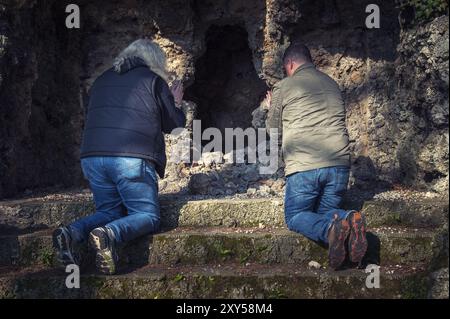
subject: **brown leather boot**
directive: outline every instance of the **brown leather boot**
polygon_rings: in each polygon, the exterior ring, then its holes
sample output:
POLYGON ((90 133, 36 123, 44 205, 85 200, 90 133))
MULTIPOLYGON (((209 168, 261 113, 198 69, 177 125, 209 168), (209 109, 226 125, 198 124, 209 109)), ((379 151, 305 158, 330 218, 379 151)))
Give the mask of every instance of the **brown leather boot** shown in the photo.
POLYGON ((366 236, 366 226, 365 217, 359 212, 354 212, 349 215, 348 219, 351 227, 348 245, 349 256, 351 262, 360 264, 367 251, 368 244, 366 236))
POLYGON ((346 258, 347 253, 346 246, 346 242, 350 234, 350 225, 348 220, 344 219, 339 220, 336 214, 334 220, 328 234, 329 246, 329 263, 330 267, 336 270, 340 268, 344 262, 346 258))

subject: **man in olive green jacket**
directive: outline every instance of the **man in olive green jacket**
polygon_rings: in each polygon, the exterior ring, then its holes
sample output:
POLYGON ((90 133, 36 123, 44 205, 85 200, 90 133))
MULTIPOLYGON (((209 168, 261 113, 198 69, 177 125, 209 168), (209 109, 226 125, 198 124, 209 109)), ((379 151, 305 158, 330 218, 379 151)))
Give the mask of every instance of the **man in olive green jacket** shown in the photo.
POLYGON ((348 183, 350 162, 349 139, 345 123, 345 105, 338 85, 332 78, 315 68, 309 50, 305 45, 298 43, 290 46, 285 52, 283 62, 287 77, 275 85, 272 92, 268 92, 267 99, 269 109, 266 125, 268 129, 279 129, 282 136, 282 148, 287 179, 285 202, 285 214, 286 222, 290 230, 300 233, 315 241, 329 245, 329 263, 332 268, 337 269, 341 267, 348 256, 351 262, 361 264, 367 249, 367 242, 365 232, 365 220, 361 213, 354 211, 346 211, 339 208, 348 183))

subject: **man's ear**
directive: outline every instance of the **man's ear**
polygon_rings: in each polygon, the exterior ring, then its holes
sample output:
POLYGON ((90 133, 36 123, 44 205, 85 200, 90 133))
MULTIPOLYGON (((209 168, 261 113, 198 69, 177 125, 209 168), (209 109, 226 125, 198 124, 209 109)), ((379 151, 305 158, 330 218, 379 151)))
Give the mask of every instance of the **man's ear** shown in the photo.
POLYGON ((287 62, 286 69, 288 75, 290 75, 293 68, 293 61, 289 59, 287 62))

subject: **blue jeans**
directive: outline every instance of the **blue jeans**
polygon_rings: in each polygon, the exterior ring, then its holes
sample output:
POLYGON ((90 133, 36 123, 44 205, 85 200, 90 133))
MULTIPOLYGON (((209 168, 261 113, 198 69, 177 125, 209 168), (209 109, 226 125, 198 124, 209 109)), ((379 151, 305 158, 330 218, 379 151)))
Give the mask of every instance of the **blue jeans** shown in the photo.
POLYGON ((96 209, 95 213, 72 223, 69 227, 76 241, 81 242, 86 241, 91 231, 97 227, 106 226, 112 229, 117 243, 125 243, 138 237, 158 231, 160 224, 160 210, 158 196, 158 185, 156 173, 154 167, 145 160, 137 158, 121 157, 88 157, 81 160, 84 176, 88 179, 94 199, 96 209))
POLYGON ((312 240, 326 244, 328 244, 328 231, 336 213, 339 219, 346 218, 350 212, 339 208, 343 197, 346 191, 349 178, 349 168, 342 166, 336 166, 305 171, 292 174, 287 177, 287 182, 285 198, 285 217, 286 223, 289 229, 303 235, 312 240))

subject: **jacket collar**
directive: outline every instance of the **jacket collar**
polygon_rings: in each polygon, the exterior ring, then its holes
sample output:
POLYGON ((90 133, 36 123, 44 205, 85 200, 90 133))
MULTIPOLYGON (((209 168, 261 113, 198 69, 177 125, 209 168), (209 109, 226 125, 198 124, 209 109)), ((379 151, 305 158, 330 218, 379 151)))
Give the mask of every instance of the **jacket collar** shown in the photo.
POLYGON ((130 58, 126 58, 117 65, 115 67, 116 72, 120 74, 126 73, 127 72, 135 68, 139 67, 146 66, 145 62, 140 58, 138 57, 128 57, 130 58))
POLYGON ((294 76, 295 75, 299 73, 300 71, 311 68, 315 68, 315 65, 312 63, 309 62, 305 63, 296 69, 292 75, 294 76))

